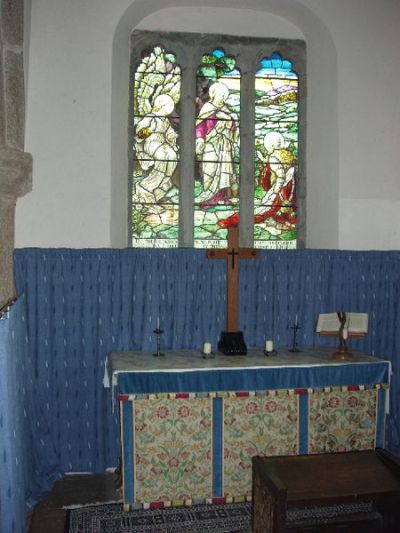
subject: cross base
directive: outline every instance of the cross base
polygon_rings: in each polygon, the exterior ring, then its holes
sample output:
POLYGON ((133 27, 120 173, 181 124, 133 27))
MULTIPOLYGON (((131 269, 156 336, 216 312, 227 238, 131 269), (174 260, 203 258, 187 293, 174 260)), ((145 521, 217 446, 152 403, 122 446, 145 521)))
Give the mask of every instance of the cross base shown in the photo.
POLYGON ((222 353, 226 355, 247 355, 247 348, 244 340, 243 333, 239 331, 233 332, 221 332, 221 336, 218 345, 218 350, 222 353))

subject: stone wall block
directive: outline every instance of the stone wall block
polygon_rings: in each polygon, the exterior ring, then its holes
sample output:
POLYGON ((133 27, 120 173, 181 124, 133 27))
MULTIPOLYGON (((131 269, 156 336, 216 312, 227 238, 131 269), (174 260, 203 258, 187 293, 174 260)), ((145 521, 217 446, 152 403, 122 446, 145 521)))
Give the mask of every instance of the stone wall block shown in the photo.
POLYGON ((24 28, 23 24, 24 6, 24 0, 0 0, 0 310, 15 297, 13 266, 15 207, 17 198, 24 195, 32 189, 32 156, 24 152, 25 114, 24 79, 23 50, 24 28))
POLYGON ((23 26, 24 4, 24 0, 1 0, 0 20, 3 43, 13 46, 22 46, 23 42, 23 35, 24 31, 23 26))
POLYGON ((5 109, 5 144, 11 147, 23 149, 24 145, 25 113, 24 86, 23 67, 23 58, 22 53, 16 53, 11 50, 5 50, 4 57, 4 65, 5 87, 4 97, 5 109))
POLYGON ((15 198, 23 196, 32 190, 32 158, 31 154, 19 150, 7 148, 0 148, 0 196, 13 197, 15 198))
POLYGON ((1 249, 0 258, 0 309, 4 307, 8 303, 15 298, 16 292, 14 284, 13 271, 14 228, 15 204, 16 200, 12 198, 0 196, 0 245, 1 249))
POLYGON ((3 51, 0 43, 0 146, 3 146, 5 143, 5 113, 4 90, 4 74, 3 67, 4 63, 3 58, 3 51))
POLYGON ((13 266, 14 234, 16 199, 30 191, 32 187, 32 159, 31 155, 20 150, 2 147, 0 150, 0 310, 14 298, 16 292, 14 287, 13 266))

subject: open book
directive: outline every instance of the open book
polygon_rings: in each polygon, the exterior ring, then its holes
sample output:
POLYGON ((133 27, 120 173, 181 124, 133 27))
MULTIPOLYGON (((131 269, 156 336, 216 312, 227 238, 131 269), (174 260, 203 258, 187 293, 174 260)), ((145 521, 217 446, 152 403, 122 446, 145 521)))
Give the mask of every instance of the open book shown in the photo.
MULTIPOLYGON (((345 312, 346 320, 344 329, 347 330, 349 335, 353 334, 360 335, 367 334, 368 330, 368 313, 363 313, 345 312)), ((316 332, 321 334, 325 333, 330 334, 338 333, 341 325, 338 313, 323 313, 319 314, 316 328, 316 332)))

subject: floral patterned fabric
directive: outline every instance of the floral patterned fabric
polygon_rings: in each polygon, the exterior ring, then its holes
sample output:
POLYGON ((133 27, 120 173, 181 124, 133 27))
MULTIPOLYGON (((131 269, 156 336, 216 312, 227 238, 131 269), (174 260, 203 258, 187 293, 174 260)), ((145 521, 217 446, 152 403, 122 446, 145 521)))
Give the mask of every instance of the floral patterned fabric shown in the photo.
POLYGON ((270 394, 260 396, 240 397, 229 397, 224 399, 224 455, 223 466, 224 480, 223 487, 225 497, 233 497, 246 494, 250 496, 252 488, 252 457, 256 455, 296 455, 298 451, 298 422, 299 414, 298 395, 290 394, 286 391, 278 392, 273 390, 270 394))
POLYGON ((212 494, 212 398, 177 399, 150 399, 134 401, 134 433, 136 501, 143 502, 181 500, 190 499, 195 495, 200 498, 210 498, 212 494))
POLYGON ((378 392, 375 388, 370 390, 346 391, 315 392, 309 395, 309 453, 321 453, 342 452, 356 450, 366 450, 375 448, 378 392))
POLYGON ((136 504, 148 505, 152 502, 162 502, 166 505, 179 505, 221 498, 225 501, 239 501, 252 498, 252 457, 257 455, 272 456, 306 453, 308 440, 308 453, 324 453, 373 449, 376 443, 379 385, 369 388, 358 386, 275 390, 251 392, 165 393, 144 395, 120 396, 120 402, 131 402, 133 458, 133 499, 136 504))

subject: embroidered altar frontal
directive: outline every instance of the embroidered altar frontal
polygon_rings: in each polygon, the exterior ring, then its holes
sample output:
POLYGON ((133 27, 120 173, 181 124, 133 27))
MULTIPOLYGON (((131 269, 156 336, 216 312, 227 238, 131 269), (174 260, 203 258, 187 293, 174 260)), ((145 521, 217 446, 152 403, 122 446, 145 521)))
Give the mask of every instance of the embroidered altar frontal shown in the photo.
POLYGON ((267 358, 259 351, 253 350, 245 357, 218 356, 214 359, 206 359, 191 351, 167 352, 164 358, 154 358, 150 354, 133 352, 110 354, 109 372, 120 406, 123 500, 128 506, 173 505, 222 501, 241 501, 251 498, 251 458, 256 455, 288 455, 371 449, 384 444, 385 401, 390 372, 389 362, 358 353, 349 364, 332 361, 325 348, 294 355, 284 354, 267 358))

